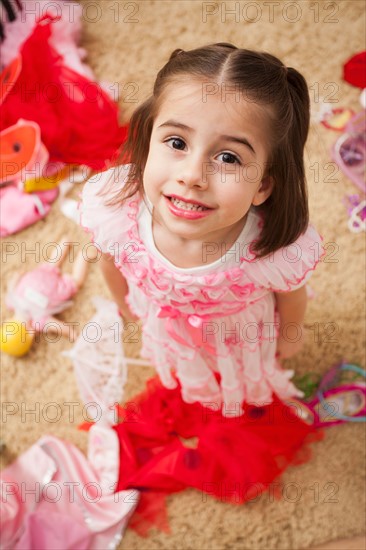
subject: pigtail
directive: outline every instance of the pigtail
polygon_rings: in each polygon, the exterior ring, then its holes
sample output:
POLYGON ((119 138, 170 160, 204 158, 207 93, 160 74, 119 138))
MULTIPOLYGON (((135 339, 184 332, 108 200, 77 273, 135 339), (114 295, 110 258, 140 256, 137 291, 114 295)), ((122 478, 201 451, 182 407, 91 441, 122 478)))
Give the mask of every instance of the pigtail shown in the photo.
POLYGON ((310 121, 310 99, 306 79, 295 69, 281 64, 279 67, 284 81, 287 100, 283 99, 281 104, 288 105, 281 118, 284 130, 282 136, 272 150, 272 158, 270 162, 269 175, 273 177, 275 183, 272 195, 257 209, 263 212, 265 220, 264 227, 260 238, 253 248, 259 257, 264 256, 280 247, 286 246, 295 242, 308 227, 309 221, 308 193, 307 188, 304 161, 304 147, 308 136, 310 121), (273 243, 277 243, 275 249, 273 243))
POLYGON ((295 69, 290 67, 287 74, 287 78, 289 85, 289 90, 292 100, 294 121, 291 127, 289 134, 293 158, 292 163, 294 170, 290 177, 298 177, 296 186, 297 196, 297 201, 293 204, 296 210, 295 217, 299 220, 300 226, 298 229, 299 234, 296 238, 306 229, 309 222, 308 195, 306 181, 304 158, 304 148, 308 137, 310 124, 310 100, 308 88, 305 78, 295 69))
POLYGON ((170 61, 179 55, 180 54, 185 52, 183 51, 185 50, 177 48, 179 49, 175 49, 170 56, 169 61, 170 61))
POLYGON ((305 78, 295 69, 290 66, 287 70, 287 80, 292 101, 296 122, 297 130, 300 131, 301 143, 304 148, 308 136, 310 121, 310 99, 307 84, 305 78))

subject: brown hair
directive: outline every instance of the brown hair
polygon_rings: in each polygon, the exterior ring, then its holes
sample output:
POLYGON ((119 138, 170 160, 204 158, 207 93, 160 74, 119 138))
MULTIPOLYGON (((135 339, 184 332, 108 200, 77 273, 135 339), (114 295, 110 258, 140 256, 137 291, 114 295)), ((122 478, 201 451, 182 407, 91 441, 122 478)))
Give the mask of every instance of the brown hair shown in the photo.
POLYGON ((148 155, 151 135, 154 121, 158 113, 167 86, 173 82, 180 82, 186 77, 195 77, 238 87, 248 100, 267 108, 271 131, 270 153, 267 165, 267 175, 272 177, 274 181, 273 191, 263 204, 254 208, 263 213, 264 223, 259 239, 253 246, 253 250, 259 258, 293 242, 306 230, 309 221, 308 204, 304 164, 304 148, 309 129, 310 109, 309 93, 305 79, 297 70, 287 67, 277 58, 269 53, 240 49, 229 43, 216 43, 188 51, 176 49, 171 55, 169 60, 158 73, 151 96, 136 109, 130 121, 128 138, 122 148, 118 163, 131 163, 129 174, 123 190, 113 198, 112 204, 125 200, 140 191, 143 197, 143 174, 148 155))

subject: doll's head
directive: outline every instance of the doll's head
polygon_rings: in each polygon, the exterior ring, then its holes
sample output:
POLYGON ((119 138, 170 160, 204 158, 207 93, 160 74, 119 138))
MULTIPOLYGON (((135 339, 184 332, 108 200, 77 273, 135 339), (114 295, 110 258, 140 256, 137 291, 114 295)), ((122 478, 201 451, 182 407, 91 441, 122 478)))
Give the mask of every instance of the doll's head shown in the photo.
MULTIPOLYGON (((308 225, 308 207, 303 154, 309 128, 310 104, 306 82, 302 75, 294 69, 285 67, 280 60, 270 54, 236 48, 230 44, 219 43, 189 51, 175 50, 166 64, 158 73, 152 94, 134 113, 131 120, 128 139, 122 151, 121 162, 131 162, 129 178, 123 192, 123 197, 131 196, 138 190, 144 194, 144 173, 152 154, 154 133, 159 115, 169 105, 173 107, 169 112, 174 113, 174 103, 177 95, 177 112, 183 113, 179 106, 186 105, 185 112, 189 118, 190 106, 183 95, 191 96, 194 116, 205 116, 210 108, 209 114, 219 113, 212 119, 224 128, 229 117, 237 131, 242 129, 240 136, 252 135, 257 147, 245 139, 220 149, 220 158, 224 163, 224 174, 220 165, 220 178, 224 185, 227 178, 233 178, 232 167, 236 163, 237 174, 246 174, 238 184, 253 186, 248 204, 243 206, 243 215, 251 204, 263 213, 264 223, 261 236, 253 249, 260 257, 295 241, 308 225)), ((208 181, 219 153, 212 141, 212 150, 204 150, 208 163, 202 162, 202 181, 208 181)), ((185 146, 188 139, 181 140, 181 132, 187 129, 172 128, 170 142, 175 139, 174 150, 178 151, 185 146)), ((200 139, 200 151, 205 140, 200 139)), ((208 136, 207 125, 204 130, 208 136)), ((155 166, 160 170, 158 161, 155 166)), ((238 194, 236 201, 241 200, 238 194)))

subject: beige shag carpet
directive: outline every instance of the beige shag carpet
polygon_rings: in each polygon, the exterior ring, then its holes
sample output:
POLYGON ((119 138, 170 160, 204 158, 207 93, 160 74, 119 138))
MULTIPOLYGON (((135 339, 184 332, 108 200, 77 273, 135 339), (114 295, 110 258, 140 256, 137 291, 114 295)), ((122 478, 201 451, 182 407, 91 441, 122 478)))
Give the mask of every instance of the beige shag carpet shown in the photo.
MULTIPOLYGON (((156 73, 176 47, 187 49, 218 41, 229 41, 241 47, 271 52, 301 71, 309 82, 314 110, 319 109, 323 98, 337 100, 333 105, 360 110, 360 91, 342 80, 342 65, 349 57, 362 50, 365 37, 365 14, 363 1, 231 2, 171 1, 141 1, 123 2, 104 0, 93 2, 85 0, 82 44, 88 52, 88 62, 100 81, 106 81, 120 90, 121 121, 128 121, 133 109, 150 94, 156 73), (237 15, 228 12, 237 8, 237 15)), ((365 528, 365 425, 346 424, 328 429, 324 441, 313 445, 313 459, 305 465, 290 468, 282 478, 288 489, 283 500, 271 502, 266 494, 256 502, 242 506, 235 506, 209 498, 205 499, 198 491, 188 490, 170 497, 168 510, 171 529, 170 535, 154 531, 144 540, 128 529, 119 548, 126 549, 201 549, 300 550, 338 538, 343 539, 363 533, 365 528)), ((332 173, 329 149, 337 137, 336 133, 314 122, 306 149, 306 162, 312 220, 324 238, 328 253, 309 283, 315 294, 306 313, 307 341, 304 350, 285 364, 300 374, 311 372, 323 373, 343 358, 365 367, 365 287, 365 234, 352 234, 347 227, 348 216, 343 201, 345 196, 359 191, 341 172, 332 173)), ((88 435, 77 430, 77 425, 84 420, 70 360, 60 354, 72 346, 65 338, 53 344, 42 339, 22 360, 2 356, 1 369, 1 396, 4 403, 14 403, 18 411, 2 418, 2 437, 8 446, 1 458, 3 467, 34 443, 42 434, 49 433, 70 441, 85 452, 88 435), (50 402, 57 403, 62 413, 56 422, 48 421, 52 412, 46 407, 50 402), (70 418, 67 402, 78 402, 74 419, 70 418)), ((89 239, 78 226, 62 215, 56 203, 48 217, 15 236, 2 240, 15 245, 16 253, 2 260, 1 292, 3 301, 9 279, 18 269, 35 267, 37 260, 34 254, 26 255, 26 265, 22 264, 25 249, 44 250, 48 243, 58 241, 65 237, 82 245, 89 239)), ((86 284, 75 299, 74 305, 59 317, 66 321, 78 321, 81 327, 95 314, 90 297, 109 294, 96 265, 92 265, 86 284)), ((153 369, 130 367, 126 399, 143 389, 145 380, 153 374, 153 369)), ((127 354, 138 357, 138 345, 128 345, 127 354)), ((71 192, 70 197, 77 197, 80 188, 71 192)), ((3 306, 1 320, 9 315, 3 306)))

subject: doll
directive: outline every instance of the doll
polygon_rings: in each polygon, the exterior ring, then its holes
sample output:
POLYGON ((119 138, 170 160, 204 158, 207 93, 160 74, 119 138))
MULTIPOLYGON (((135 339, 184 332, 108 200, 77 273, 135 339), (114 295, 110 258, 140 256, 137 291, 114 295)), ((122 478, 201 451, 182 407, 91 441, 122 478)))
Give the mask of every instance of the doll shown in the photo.
MULTIPOLYGON (((86 278, 88 262, 95 261, 97 254, 97 249, 91 244, 92 251, 86 255, 84 251, 80 251, 75 259, 72 275, 62 274, 60 268, 68 255, 70 243, 64 241, 61 245, 61 255, 22 275, 18 275, 12 282, 6 298, 6 306, 15 313, 13 317, 5 321, 1 329, 0 344, 0 349, 4 352, 14 356, 22 356, 29 351, 35 335, 44 331, 60 334, 68 337, 73 341, 73 327, 53 317, 69 307, 72 303, 71 299, 82 285, 86 278)), ((60 251, 60 244, 55 248, 60 251)))

